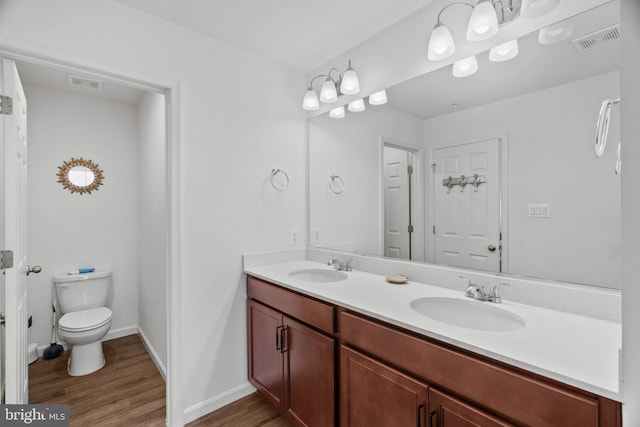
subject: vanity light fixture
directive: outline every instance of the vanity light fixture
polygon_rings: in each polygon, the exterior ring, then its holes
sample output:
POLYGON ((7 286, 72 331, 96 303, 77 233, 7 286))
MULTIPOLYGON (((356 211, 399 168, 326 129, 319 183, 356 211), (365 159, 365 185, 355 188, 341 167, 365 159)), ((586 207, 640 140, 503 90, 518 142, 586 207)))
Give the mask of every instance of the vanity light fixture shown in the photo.
POLYGON ((372 105, 382 105, 386 103, 387 103, 387 97, 386 90, 381 90, 370 95, 369 98, 369 104, 372 105))
POLYGON ((465 58, 454 63, 453 68, 453 76, 458 77, 466 77, 471 75, 475 73, 478 69, 478 64, 475 55, 470 57, 465 58))
POLYGON ((365 110, 365 104, 363 99, 358 99, 348 104, 348 110, 351 112, 360 112, 365 110))
MULTIPOLYGON (((499 25, 497 13, 494 5, 491 0, 481 0, 474 8, 467 27, 466 38, 470 41, 481 41, 490 39, 497 34, 499 25)), ((497 3, 502 5, 502 2, 497 3)))
POLYGON ((345 116, 345 110, 344 106, 341 106, 330 110, 329 115, 332 118, 344 118, 345 116))
POLYGON ((507 42, 491 48, 489 56, 489 60, 493 62, 503 62, 512 59, 519 54, 517 38, 512 40, 507 42))
POLYGON ((573 34, 574 28, 572 22, 560 22, 547 27, 543 28, 539 31, 538 40, 540 44, 544 45, 553 44, 559 42, 568 38, 573 34))
POLYGON ((314 76, 311 80, 308 88, 303 100, 303 110, 319 110, 320 102, 327 103, 335 103, 341 94, 351 95, 359 93, 360 89, 358 76, 351 66, 351 60, 349 60, 347 69, 343 76, 338 69, 334 68, 330 69, 327 74, 322 74, 314 76), (313 86, 315 81, 324 77, 324 82, 322 85, 319 96, 313 86))
POLYGON ((548 13, 554 9, 559 5, 559 0, 522 0, 522 6, 521 13, 522 17, 527 19, 532 18, 536 18, 548 13))

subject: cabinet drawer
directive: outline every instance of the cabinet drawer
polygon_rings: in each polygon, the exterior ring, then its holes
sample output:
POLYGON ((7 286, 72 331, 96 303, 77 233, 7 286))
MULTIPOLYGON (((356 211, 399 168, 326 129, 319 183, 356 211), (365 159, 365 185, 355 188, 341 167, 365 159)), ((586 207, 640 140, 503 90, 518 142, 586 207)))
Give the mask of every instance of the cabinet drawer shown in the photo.
POLYGON ((313 326, 329 334, 335 333, 335 310, 334 306, 324 303, 282 288, 251 276, 247 276, 247 292, 248 298, 253 299, 284 313, 305 323, 313 326))
POLYGON ((351 345, 441 388, 454 391, 458 395, 500 416, 520 424, 536 426, 595 427, 599 425, 599 399, 587 397, 505 368, 444 347, 429 341, 347 312, 341 312, 340 319, 341 339, 351 345))

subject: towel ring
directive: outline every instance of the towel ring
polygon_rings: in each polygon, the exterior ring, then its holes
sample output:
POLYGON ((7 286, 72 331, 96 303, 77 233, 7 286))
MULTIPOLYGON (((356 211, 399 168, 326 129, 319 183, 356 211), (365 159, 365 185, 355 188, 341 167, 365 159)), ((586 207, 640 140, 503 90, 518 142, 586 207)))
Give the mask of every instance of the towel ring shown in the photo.
POLYGON ((289 183, 289 178, 286 172, 280 169, 272 169, 270 178, 271 184, 276 191, 284 191, 288 189, 289 183), (278 178, 281 174, 283 178, 278 178))
POLYGON ((611 111, 612 106, 620 103, 620 97, 614 100, 608 99, 602 102, 602 103, 597 122, 595 141, 595 156, 599 158, 603 155, 606 147, 611 111))
POLYGON ((333 174, 331 175, 330 176, 329 183, 329 187, 331 191, 335 194, 341 194, 344 190, 344 182, 343 180, 340 176, 333 174))

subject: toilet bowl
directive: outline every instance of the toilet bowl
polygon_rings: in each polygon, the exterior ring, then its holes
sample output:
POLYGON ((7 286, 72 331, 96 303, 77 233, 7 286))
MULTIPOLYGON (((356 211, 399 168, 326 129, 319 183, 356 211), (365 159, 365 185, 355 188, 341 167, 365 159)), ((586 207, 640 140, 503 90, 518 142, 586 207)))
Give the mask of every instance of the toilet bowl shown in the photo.
POLYGON ((69 376, 81 376, 90 374, 102 368, 105 364, 105 360, 101 341, 111 328, 113 312, 106 306, 111 280, 111 271, 97 271, 92 273, 55 276, 54 281, 62 315, 58 322, 58 336, 72 347, 67 369, 69 376))

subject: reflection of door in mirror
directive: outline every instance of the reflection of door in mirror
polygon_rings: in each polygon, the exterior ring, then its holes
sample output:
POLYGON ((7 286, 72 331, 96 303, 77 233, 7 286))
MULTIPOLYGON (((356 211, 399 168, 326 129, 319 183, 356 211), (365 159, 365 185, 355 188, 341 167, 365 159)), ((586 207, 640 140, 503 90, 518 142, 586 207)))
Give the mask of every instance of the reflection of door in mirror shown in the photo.
POLYGON ((412 186, 414 158, 414 154, 401 148, 397 148, 384 144, 383 153, 384 205, 384 256, 412 260, 412 236, 413 232, 412 217, 412 186))
POLYGON ((500 140, 496 138, 487 140, 435 149, 433 153, 435 166, 434 175, 434 246, 435 262, 458 267, 464 267, 501 272, 500 211, 500 140))

